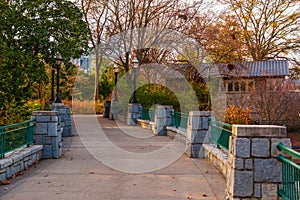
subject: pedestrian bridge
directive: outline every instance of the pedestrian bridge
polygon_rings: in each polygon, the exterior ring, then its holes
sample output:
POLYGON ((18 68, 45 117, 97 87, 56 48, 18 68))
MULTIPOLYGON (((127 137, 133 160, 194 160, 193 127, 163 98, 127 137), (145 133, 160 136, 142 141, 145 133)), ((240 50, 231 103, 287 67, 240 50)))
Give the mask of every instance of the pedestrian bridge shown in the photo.
POLYGON ((104 199, 122 199, 126 200, 133 199, 144 199, 148 200, 161 199, 196 199, 223 200, 225 196, 225 178, 204 159, 197 159, 189 158, 185 153, 176 155, 168 149, 176 150, 181 153, 186 146, 182 143, 173 143, 169 137, 154 136, 151 131, 140 127, 129 126, 101 117, 80 115, 82 116, 74 116, 73 133, 72 137, 63 137, 63 144, 64 148, 62 156, 58 159, 44 159, 37 165, 24 172, 24 175, 11 179, 9 185, 0 185, 0 199, 7 199, 11 200, 18 199, 70 199, 74 200, 89 199, 95 200, 104 199), (177 159, 166 161, 164 153, 177 159))

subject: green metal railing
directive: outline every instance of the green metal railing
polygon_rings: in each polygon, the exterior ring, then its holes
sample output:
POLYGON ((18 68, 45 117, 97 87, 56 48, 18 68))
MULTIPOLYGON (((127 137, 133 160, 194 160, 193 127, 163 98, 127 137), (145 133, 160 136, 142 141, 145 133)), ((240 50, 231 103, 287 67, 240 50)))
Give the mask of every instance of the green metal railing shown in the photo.
POLYGON ((155 109, 151 109, 152 108, 148 109, 142 109, 141 112, 141 119, 145 120, 154 121, 155 109))
MULTIPOLYGON (((288 159, 284 156, 279 154, 278 158, 282 163, 282 186, 278 192, 278 193, 283 199, 288 200, 299 200, 300 198, 300 166, 294 162, 288 159)), ((277 146, 279 150, 286 153, 296 159, 300 159, 300 153, 297 152, 285 146, 281 143, 280 142, 277 146)))
POLYGON ((22 147, 27 146, 27 147, 34 142, 34 129, 35 123, 34 125, 34 120, 31 120, 7 126, 1 126, 0 129, 0 158, 4 158, 6 153, 10 152, 22 147))
POLYGON ((227 150, 229 149, 229 139, 232 134, 232 125, 223 122, 211 120, 210 123, 210 141, 214 143, 219 147, 221 147, 227 150))
POLYGON ((172 115, 172 125, 177 128, 179 127, 182 128, 187 129, 187 126, 189 114, 185 113, 177 112, 173 112, 172 115))

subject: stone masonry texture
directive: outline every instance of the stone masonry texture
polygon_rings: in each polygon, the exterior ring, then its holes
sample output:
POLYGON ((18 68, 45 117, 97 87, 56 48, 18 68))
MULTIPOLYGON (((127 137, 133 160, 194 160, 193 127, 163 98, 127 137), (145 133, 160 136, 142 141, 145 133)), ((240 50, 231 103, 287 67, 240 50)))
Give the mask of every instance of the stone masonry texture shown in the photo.
POLYGON ((286 136, 286 128, 281 126, 269 126, 265 125, 261 126, 255 125, 233 125, 233 133, 230 140, 228 158, 226 192, 230 200, 237 199, 242 200, 251 199, 280 200, 277 194, 278 190, 281 186, 282 178, 282 167, 280 162, 276 158, 279 153, 279 151, 276 146, 280 141, 290 148, 291 145, 290 140, 286 136))

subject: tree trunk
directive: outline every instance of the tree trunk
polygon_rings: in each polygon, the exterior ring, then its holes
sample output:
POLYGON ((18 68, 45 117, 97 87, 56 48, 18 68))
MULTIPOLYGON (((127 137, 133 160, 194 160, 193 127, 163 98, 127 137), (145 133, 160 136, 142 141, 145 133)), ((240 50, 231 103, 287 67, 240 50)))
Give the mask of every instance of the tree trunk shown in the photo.
POLYGON ((94 100, 96 104, 98 102, 99 92, 99 77, 100 69, 103 59, 102 55, 100 55, 100 53, 97 47, 94 52, 95 52, 96 60, 95 74, 94 91, 94 100))

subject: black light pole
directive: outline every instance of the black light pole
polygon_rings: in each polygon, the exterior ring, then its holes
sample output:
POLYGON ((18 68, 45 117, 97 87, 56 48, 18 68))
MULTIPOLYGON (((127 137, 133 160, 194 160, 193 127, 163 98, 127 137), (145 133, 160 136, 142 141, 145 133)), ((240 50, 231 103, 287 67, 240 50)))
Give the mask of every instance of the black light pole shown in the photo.
POLYGON ((55 70, 52 66, 51 71, 51 97, 49 101, 52 103, 52 101, 53 103, 55 99, 54 98, 54 82, 55 70))
POLYGON ((113 67, 114 71, 115 79, 115 88, 114 97, 114 101, 118 101, 118 96, 117 91, 118 93, 117 88, 117 82, 119 70, 118 69, 118 65, 114 65, 114 69, 113 67))
POLYGON ((133 59, 134 78, 134 94, 132 103, 138 103, 136 91, 136 82, 137 70, 139 66, 139 63, 136 57, 133 59))
POLYGON ((57 71, 57 96, 55 102, 56 103, 62 103, 61 99, 60 98, 60 72, 61 64, 63 60, 60 54, 58 52, 56 55, 55 61, 56 59, 57 71))

